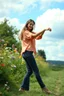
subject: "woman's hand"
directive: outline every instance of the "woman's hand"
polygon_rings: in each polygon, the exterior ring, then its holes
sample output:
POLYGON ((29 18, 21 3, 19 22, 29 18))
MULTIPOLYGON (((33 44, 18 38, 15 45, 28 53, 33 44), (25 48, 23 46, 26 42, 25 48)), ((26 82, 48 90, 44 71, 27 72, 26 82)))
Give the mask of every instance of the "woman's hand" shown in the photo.
POLYGON ((52 29, 51 28, 47 28, 48 31, 52 31, 52 29))

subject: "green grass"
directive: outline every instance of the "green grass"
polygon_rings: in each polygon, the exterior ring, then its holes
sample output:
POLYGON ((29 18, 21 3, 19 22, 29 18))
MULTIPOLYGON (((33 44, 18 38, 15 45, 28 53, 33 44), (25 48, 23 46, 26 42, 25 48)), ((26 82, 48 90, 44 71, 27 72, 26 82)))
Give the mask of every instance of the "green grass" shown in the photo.
MULTIPOLYGON (((42 78, 47 87, 51 90, 53 94, 49 95, 50 96, 64 96, 64 70, 62 67, 62 70, 57 70, 59 71, 55 70, 57 71, 53 70, 51 70, 47 76, 43 76, 41 75, 42 78)), ((18 91, 19 87, 18 83, 16 87, 11 86, 11 87, 10 91, 6 91, 2 85, 0 88, 0 94, 2 91, 2 95, 0 95, 1 96, 49 96, 45 94, 41 89, 36 79, 35 78, 36 77, 33 77, 33 83, 31 80, 30 85, 30 90, 23 93, 19 92, 18 91), (34 78, 35 79, 35 83, 34 80, 34 78)))

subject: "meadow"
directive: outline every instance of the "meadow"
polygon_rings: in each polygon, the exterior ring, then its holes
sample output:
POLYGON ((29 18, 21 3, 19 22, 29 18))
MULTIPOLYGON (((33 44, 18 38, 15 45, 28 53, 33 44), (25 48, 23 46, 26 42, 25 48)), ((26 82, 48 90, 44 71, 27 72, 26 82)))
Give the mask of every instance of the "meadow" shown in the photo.
POLYGON ((53 66, 48 63, 40 56, 38 54, 35 56, 36 60, 42 79, 46 85, 52 92, 52 94, 48 95, 43 92, 45 91, 42 91, 33 73, 30 79, 30 89, 29 91, 21 92, 18 91, 20 87, 20 85, 23 79, 26 72, 26 65, 24 60, 20 54, 17 50, 17 49, 12 50, 4 45, 4 47, 2 48, 0 48, 1 49, 0 52, 0 96, 64 96, 64 67, 58 66, 53 66))

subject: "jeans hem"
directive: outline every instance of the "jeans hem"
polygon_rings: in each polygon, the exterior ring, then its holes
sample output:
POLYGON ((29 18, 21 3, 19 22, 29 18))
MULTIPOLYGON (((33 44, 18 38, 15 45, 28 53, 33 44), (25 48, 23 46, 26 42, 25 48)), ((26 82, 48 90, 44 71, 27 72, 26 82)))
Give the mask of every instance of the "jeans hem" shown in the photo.
POLYGON ((22 87, 20 87, 27 91, 29 91, 29 89, 22 87))

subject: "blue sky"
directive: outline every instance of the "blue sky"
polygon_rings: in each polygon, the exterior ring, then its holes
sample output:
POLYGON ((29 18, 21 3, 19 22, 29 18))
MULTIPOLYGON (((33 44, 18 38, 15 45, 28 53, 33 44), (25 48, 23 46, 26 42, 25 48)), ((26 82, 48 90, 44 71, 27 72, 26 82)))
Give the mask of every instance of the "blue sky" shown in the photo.
POLYGON ((40 49, 44 50, 46 54, 47 60, 63 60, 64 62, 64 0, 29 0, 31 1, 27 0, 2 0, 2 1, 0 0, 0 22, 4 20, 4 18, 10 19, 9 20, 11 25, 15 26, 19 29, 21 30, 28 19, 30 19, 30 18, 34 20, 36 24, 34 31, 37 32, 39 32, 45 28, 51 27, 52 28, 52 32, 46 31, 41 40, 37 40, 36 42, 36 46, 37 50, 40 49))

